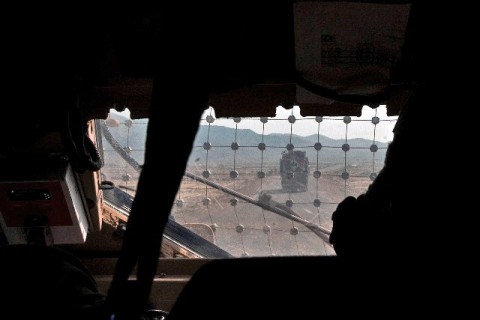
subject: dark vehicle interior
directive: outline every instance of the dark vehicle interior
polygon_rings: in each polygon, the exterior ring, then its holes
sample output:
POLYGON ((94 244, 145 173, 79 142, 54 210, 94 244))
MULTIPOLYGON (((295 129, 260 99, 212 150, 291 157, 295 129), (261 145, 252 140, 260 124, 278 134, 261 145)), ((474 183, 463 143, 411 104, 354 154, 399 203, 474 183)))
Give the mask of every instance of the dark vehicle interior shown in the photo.
POLYGON ((467 294, 463 287, 474 288, 475 279, 465 258, 475 256, 475 250, 461 251, 469 242, 455 218, 453 191, 444 186, 457 184, 454 176, 434 166, 451 160, 453 152, 446 152, 446 117, 463 92, 457 89, 463 54, 458 26, 441 14, 441 6, 423 1, 336 1, 278 0, 221 2, 212 1, 155 3, 147 6, 118 4, 104 8, 85 4, 51 8, 44 4, 9 11, 4 22, 4 68, 6 83, 0 130, 0 283, 1 319, 302 319, 365 316, 370 318, 431 317, 447 314, 459 319, 471 315, 474 296, 467 294), (218 117, 272 117, 278 105, 290 108, 299 104, 302 115, 317 116, 359 115, 364 105, 374 109, 385 104, 389 115, 399 115, 382 171, 362 196, 345 198, 332 214, 333 228, 328 234, 335 256, 255 257, 236 259, 174 222, 168 224, 170 211, 181 182, 203 111, 213 105, 218 117), (134 164, 140 172, 135 197, 129 197, 102 177, 103 155, 98 145, 101 129, 95 119, 106 119, 110 109, 119 111, 130 110, 132 119, 149 118, 143 165, 134 164), (101 220, 105 214, 126 222, 116 229, 101 220), (175 160, 165 158, 164 150, 175 151, 175 160), (193 250, 178 245, 187 242, 196 243, 193 250))

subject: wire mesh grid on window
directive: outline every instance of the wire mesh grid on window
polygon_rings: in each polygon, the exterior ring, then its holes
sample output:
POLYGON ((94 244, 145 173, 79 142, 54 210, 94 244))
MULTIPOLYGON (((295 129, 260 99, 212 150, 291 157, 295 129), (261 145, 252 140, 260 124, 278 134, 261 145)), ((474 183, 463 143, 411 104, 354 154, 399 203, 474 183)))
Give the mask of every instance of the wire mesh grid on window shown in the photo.
POLYGON ((124 115, 110 112, 108 117, 101 126, 108 131, 103 130, 102 135, 102 141, 104 162, 104 166, 101 171, 104 179, 112 182, 124 191, 133 196, 135 195, 137 182, 140 174, 138 166, 144 162, 144 149, 146 137, 146 131, 148 122, 146 119, 132 120, 124 115), (125 153, 132 159, 125 158, 125 153))
MULTIPOLYGON (((223 249, 238 257, 247 256, 334 255, 333 249, 304 223, 300 223, 253 204, 247 199, 266 201, 273 206, 297 215, 302 221, 331 230, 331 215, 340 201, 349 195, 357 196, 365 191, 381 169, 396 117, 387 117, 385 112, 365 107, 363 117, 301 117, 298 109, 283 112, 284 116, 253 118, 215 118, 213 107, 206 110, 202 118, 187 165, 186 174, 179 188, 171 213, 176 222, 210 240, 223 249)), ((121 121, 117 127, 109 127, 109 131, 117 137, 119 143, 138 163, 143 163, 143 153, 140 146, 144 147, 147 120, 126 120, 121 121)), ((120 187, 133 194, 139 173, 124 159, 116 159, 115 149, 104 142, 106 168, 101 170, 120 187)))

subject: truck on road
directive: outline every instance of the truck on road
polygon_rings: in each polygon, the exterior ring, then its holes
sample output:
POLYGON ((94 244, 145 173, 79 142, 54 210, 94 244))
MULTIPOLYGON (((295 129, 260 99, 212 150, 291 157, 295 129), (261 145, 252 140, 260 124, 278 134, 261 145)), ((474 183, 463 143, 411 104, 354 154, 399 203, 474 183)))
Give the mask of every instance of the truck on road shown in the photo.
POLYGON ((282 156, 280 160, 280 169, 281 181, 282 189, 289 192, 295 192, 299 191, 303 192, 308 190, 308 178, 310 170, 308 157, 306 155, 306 151, 298 150, 291 150, 287 151, 283 151, 282 156))

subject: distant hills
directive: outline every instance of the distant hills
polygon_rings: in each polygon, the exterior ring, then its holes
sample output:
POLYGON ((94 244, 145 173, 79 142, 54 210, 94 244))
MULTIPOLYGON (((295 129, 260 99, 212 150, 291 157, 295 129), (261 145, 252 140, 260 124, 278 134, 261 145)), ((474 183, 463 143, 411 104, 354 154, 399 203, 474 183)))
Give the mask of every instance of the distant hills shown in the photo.
MULTIPOLYGON (((235 140, 235 128, 212 125, 208 134, 208 125, 202 125, 197 133, 193 146, 192 152, 188 161, 188 165, 205 165, 207 154, 203 147, 208 135, 211 148, 208 153, 208 161, 210 166, 223 165, 231 167, 233 163, 234 155, 231 145, 235 140)), ((317 151, 313 148, 318 139, 322 146, 318 154, 319 162, 326 163, 343 163, 345 154, 341 148, 345 141, 333 139, 320 135, 319 140, 317 135, 305 136, 292 135, 291 143, 295 146, 295 150, 305 150, 311 164, 316 162, 317 151)), ((117 127, 109 127, 110 131, 114 137, 121 145, 126 146, 128 137, 128 144, 133 150, 131 154, 138 162, 143 163, 143 151, 145 147, 146 120, 138 120, 129 128, 123 124, 127 119, 118 115, 111 116, 122 123, 117 127)), ((238 129, 236 134, 239 147, 235 155, 236 167, 251 167, 259 166, 262 156, 258 146, 262 139, 261 135, 249 129, 238 129)), ((277 165, 281 156, 281 152, 286 150, 286 146, 290 141, 290 134, 270 134, 263 137, 266 148, 263 154, 263 164, 277 165)), ((350 148, 347 154, 349 164, 367 164, 372 162, 372 153, 369 148, 372 144, 372 140, 358 139, 347 140, 350 148)), ((378 149, 375 158, 378 162, 383 162, 388 143, 376 142, 378 149)), ((111 149, 107 142, 103 148, 111 149)))
MULTIPOLYGON (((203 145, 207 140, 207 134, 209 137, 209 141, 212 147, 208 155, 208 161, 212 163, 233 162, 234 152, 230 146, 235 140, 235 129, 221 126, 211 126, 208 135, 208 125, 204 125, 199 127, 194 143, 194 147, 189 159, 189 164, 195 161, 205 161, 206 155, 203 145)), ((318 136, 314 135, 304 137, 296 135, 292 135, 291 142, 295 147, 296 150, 302 150, 306 151, 311 164, 317 160, 317 152, 313 147, 318 140, 322 145, 322 147, 318 154, 320 162, 339 163, 344 161, 344 152, 341 148, 346 140, 340 140, 332 139, 322 135, 318 136)), ((262 135, 248 129, 238 129, 236 134, 239 147, 236 153, 236 161, 241 167, 245 164, 256 165, 260 163, 261 159, 261 153, 257 145, 262 142, 262 135)), ((263 136, 263 142, 266 146, 263 156, 264 163, 278 163, 281 156, 281 152, 286 150, 286 146, 290 143, 290 134, 271 134, 263 136)), ((372 153, 369 148, 372 144, 372 140, 360 139, 352 139, 347 141, 351 149, 346 153, 350 163, 371 163, 372 159, 372 153)), ((377 142, 378 150, 375 158, 379 160, 384 159, 388 143, 377 142)))

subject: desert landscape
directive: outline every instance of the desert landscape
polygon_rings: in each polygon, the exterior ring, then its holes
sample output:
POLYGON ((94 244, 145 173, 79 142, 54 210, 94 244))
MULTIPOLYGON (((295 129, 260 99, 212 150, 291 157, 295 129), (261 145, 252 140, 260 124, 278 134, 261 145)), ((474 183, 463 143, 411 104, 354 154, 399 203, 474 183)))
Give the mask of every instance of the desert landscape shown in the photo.
MULTIPOLYGON (((267 193, 275 203, 286 205, 303 219, 331 230, 331 215, 338 204, 348 195, 356 196, 366 191, 371 181, 370 175, 381 170, 387 143, 378 143, 379 150, 374 154, 370 149, 371 141, 360 139, 349 141, 352 147, 346 154, 341 148, 344 142, 322 137, 322 150, 316 150, 313 146, 319 137, 290 137, 284 133, 263 137, 249 130, 237 130, 239 149, 232 150, 230 141, 235 129, 217 126, 204 126, 200 127, 186 170, 191 177, 184 177, 172 207, 171 214, 175 221, 215 243, 219 247, 238 257, 247 256, 332 255, 334 250, 312 231, 303 225, 219 190, 195 180, 192 176, 202 177, 203 172, 209 170, 208 180, 250 198, 258 200, 260 193, 267 193), (305 192, 291 192, 282 189, 279 162, 286 141, 292 141, 301 150, 306 150, 310 164, 308 188, 305 192), (207 134, 212 146, 208 151, 203 146, 207 134), (257 147, 262 138, 267 146, 263 153, 257 147), (234 180, 229 173, 234 170, 239 174, 234 180), (313 171, 321 171, 319 179, 314 177, 313 171), (341 177, 345 170, 350 175, 346 180, 341 177), (264 172, 264 178, 258 178, 258 171, 264 172)), ((105 166, 102 170, 105 179, 109 180, 133 196, 140 173, 115 151, 108 141, 103 141, 105 166)), ((112 135, 134 161, 141 165, 143 161, 143 148, 146 123, 140 122, 129 127, 108 128, 112 135)))

